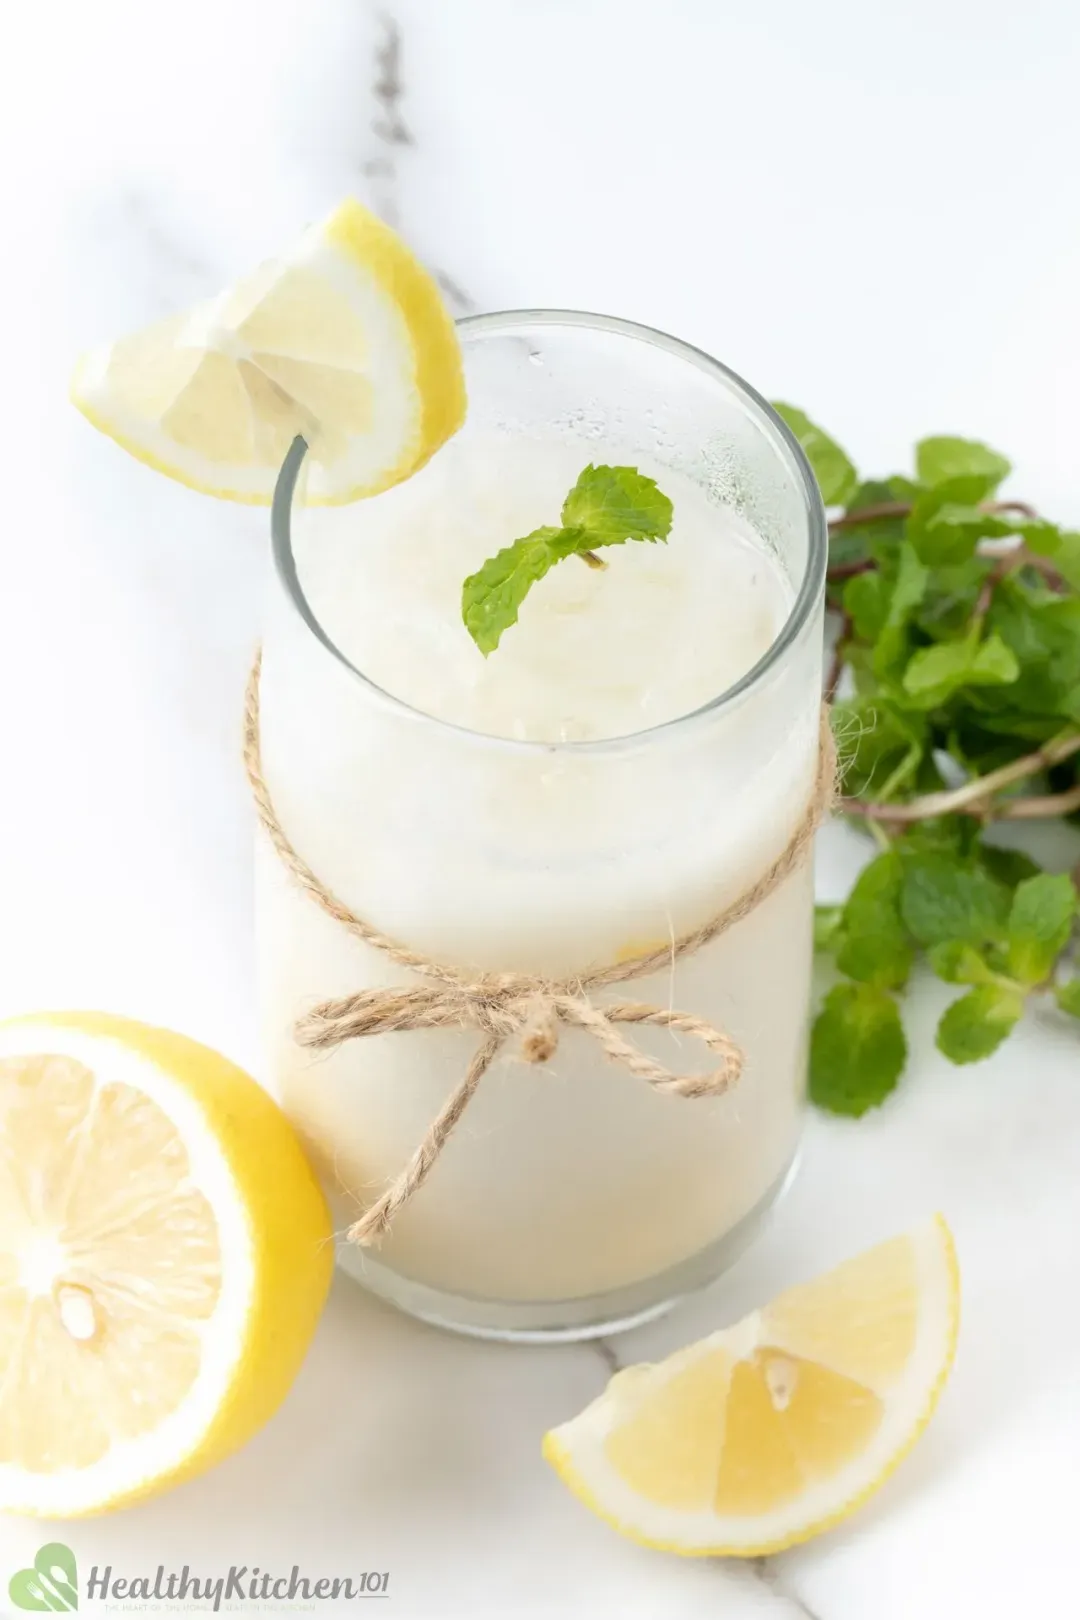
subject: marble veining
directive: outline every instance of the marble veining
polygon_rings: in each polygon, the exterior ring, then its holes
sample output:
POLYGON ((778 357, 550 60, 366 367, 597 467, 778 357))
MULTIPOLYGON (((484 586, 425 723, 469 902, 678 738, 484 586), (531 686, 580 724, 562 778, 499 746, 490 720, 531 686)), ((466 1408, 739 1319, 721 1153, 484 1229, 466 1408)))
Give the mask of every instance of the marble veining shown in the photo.
POLYGON ((401 74, 402 41, 400 26, 392 16, 384 13, 377 18, 379 35, 375 50, 375 70, 370 96, 377 110, 369 127, 379 144, 378 153, 363 162, 362 173, 371 183, 371 203, 388 224, 397 229, 400 225, 400 207, 397 193, 398 161, 401 149, 414 147, 415 140, 404 117, 405 88, 401 74))
POLYGON ((760 1557, 746 1561, 746 1566, 771 1594, 779 1599, 804 1620, 825 1620, 825 1615, 814 1609, 796 1592, 789 1588, 781 1559, 777 1557, 760 1557))
MULTIPOLYGON (((361 172, 368 183, 366 200, 392 228, 408 231, 408 225, 402 216, 401 188, 402 166, 412 158, 417 142, 407 119, 408 83, 403 71, 404 47, 401 22, 386 10, 377 13, 371 98, 375 109, 369 128, 377 143, 376 150, 362 161, 361 172)), ((453 275, 436 263, 430 267, 451 310, 458 315, 468 314, 476 308, 475 303, 453 275)))

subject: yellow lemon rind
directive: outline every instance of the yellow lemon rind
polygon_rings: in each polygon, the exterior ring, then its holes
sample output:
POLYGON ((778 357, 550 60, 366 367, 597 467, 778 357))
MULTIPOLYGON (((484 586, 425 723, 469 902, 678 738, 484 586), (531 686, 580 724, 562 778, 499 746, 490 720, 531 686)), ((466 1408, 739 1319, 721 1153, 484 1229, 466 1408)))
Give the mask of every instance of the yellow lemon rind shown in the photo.
POLYGON ((846 1498, 831 1512, 817 1517, 779 1537, 754 1540, 749 1534, 744 1541, 688 1545, 670 1537, 655 1537, 608 1510, 574 1462, 571 1450, 560 1441, 557 1430, 548 1431, 542 1442, 542 1455, 563 1482, 588 1509, 626 1538, 651 1549, 689 1557, 746 1557, 768 1556, 806 1542, 843 1524, 871 1499, 900 1466, 925 1431, 935 1411, 954 1362, 959 1332, 960 1306, 960 1276, 954 1240, 944 1217, 938 1213, 933 1219, 949 1278, 949 1313, 945 1328, 943 1352, 934 1380, 928 1388, 922 1407, 903 1441, 866 1485, 846 1498))
POLYGON ((282 1403, 307 1352, 331 1283, 333 1268, 332 1224, 325 1197, 287 1118, 253 1078, 219 1054, 188 1037, 107 1013, 45 1012, 0 1022, 0 1057, 25 1048, 25 1034, 34 1034, 33 1050, 46 1051, 69 1036, 107 1061, 110 1043, 159 1070, 192 1102, 239 1193, 251 1260, 251 1278, 240 1339, 210 1418, 160 1469, 95 1499, 48 1502, 47 1490, 0 1502, 0 1509, 43 1518, 85 1518, 143 1500, 206 1470, 249 1440, 282 1403))
MULTIPOLYGON (((304 505, 336 507, 374 496, 416 474, 462 425, 467 403, 456 328, 433 279, 388 226, 351 198, 343 202, 323 227, 323 241, 375 282, 397 309, 407 339, 420 409, 416 432, 395 461, 369 480, 326 491, 305 493, 304 505)), ((229 482, 227 474, 200 476, 192 467, 202 461, 209 469, 216 465, 209 456, 174 459, 134 435, 103 410, 86 383, 87 370, 98 357, 91 354, 77 363, 70 387, 70 399, 91 424, 142 464, 195 492, 240 504, 267 506, 272 502, 278 469, 269 470, 264 488, 246 489, 229 482)))

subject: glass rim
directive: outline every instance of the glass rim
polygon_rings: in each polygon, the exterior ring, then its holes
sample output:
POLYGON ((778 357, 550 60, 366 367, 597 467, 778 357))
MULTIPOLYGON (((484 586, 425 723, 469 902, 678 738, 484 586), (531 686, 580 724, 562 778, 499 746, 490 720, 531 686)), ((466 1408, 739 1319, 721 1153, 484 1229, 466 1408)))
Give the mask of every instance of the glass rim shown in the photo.
POLYGON ((277 477, 271 507, 271 534, 275 573, 303 623, 329 653, 378 700, 410 718, 489 746, 529 753, 599 753, 666 736, 731 707, 772 673, 799 639, 823 592, 828 561, 828 531, 824 506, 813 472, 795 435, 769 402, 737 373, 698 347, 646 325, 617 317, 581 311, 520 309, 469 315, 454 322, 464 340, 513 330, 519 327, 552 326, 604 332, 662 350, 717 380, 741 398, 786 455, 803 499, 808 535, 806 565, 787 619, 763 655, 733 683, 696 708, 639 730, 605 738, 563 741, 507 738, 437 717, 388 691, 357 667, 332 640, 312 610, 300 581, 292 545, 291 523, 295 488, 308 447, 302 436, 295 437, 277 477))

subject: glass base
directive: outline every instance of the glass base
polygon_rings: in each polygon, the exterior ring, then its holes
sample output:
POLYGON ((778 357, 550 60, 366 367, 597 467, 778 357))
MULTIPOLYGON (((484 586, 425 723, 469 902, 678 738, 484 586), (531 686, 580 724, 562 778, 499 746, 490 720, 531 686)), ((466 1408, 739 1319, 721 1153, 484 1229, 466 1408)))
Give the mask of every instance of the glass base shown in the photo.
POLYGON ((623 1332, 666 1313, 683 1298, 715 1281, 744 1252, 796 1175, 799 1152, 755 1207, 717 1242, 663 1273, 606 1293, 569 1300, 514 1302, 453 1295, 407 1278, 379 1262, 370 1253, 340 1241, 337 1248, 337 1264, 364 1288, 407 1314, 435 1326, 474 1337, 524 1343, 567 1342, 623 1332))

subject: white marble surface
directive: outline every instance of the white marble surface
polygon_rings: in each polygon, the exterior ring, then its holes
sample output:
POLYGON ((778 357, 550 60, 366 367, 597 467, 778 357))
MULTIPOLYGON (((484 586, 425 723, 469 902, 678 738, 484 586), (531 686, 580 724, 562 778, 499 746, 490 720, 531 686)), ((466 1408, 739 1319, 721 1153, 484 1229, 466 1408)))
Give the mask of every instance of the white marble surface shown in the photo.
MULTIPOLYGON (((915 0, 903 8, 866 7, 860 0, 670 0, 662 7, 623 0, 402 0, 383 13, 359 0, 98 0, 92 7, 42 0, 8 19, 0 76, 5 481, 0 676, 5 765, 0 803, 0 1012, 51 1004, 108 1006, 179 1027, 255 1064, 249 907, 249 816, 236 753, 238 696, 258 624, 266 514, 212 505, 155 477, 95 436, 64 401, 75 350, 216 288, 351 189, 380 208, 440 273, 458 308, 557 303, 605 309, 677 331, 823 418, 870 469, 896 465, 915 435, 935 428, 980 433, 1016 456, 1016 490, 1079 520, 1080 366, 1077 70, 1080 14, 1069 0, 915 0)), ((217 1472, 148 1507, 62 1531, 83 1564, 234 1563, 390 1569, 393 1613, 410 1620, 466 1615, 599 1619, 936 1620, 1073 1612, 1076 1457, 1080 1440, 1080 1045, 1055 1023, 1031 1024, 990 1063, 960 1072, 937 1058, 930 1034, 942 992, 927 984, 913 998, 913 1067, 898 1096, 863 1124, 812 1119, 801 1178, 764 1239, 712 1294, 606 1348, 512 1349, 460 1341, 409 1323, 340 1282, 296 1391, 265 1433, 217 1472), (967 1290, 961 1354, 938 1418, 920 1448, 876 1501, 842 1532, 759 1566, 682 1562, 625 1544, 566 1495, 538 1457, 539 1435, 599 1391, 610 1366, 666 1350, 936 1206, 954 1222, 967 1290)), ((853 839, 833 832, 821 848, 821 889, 838 894, 861 855, 853 839)), ((36 1525, 0 1522, 0 1588, 43 1539, 36 1525)))

